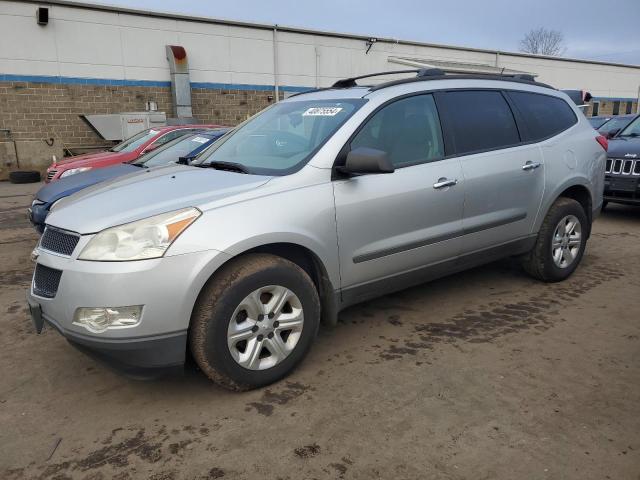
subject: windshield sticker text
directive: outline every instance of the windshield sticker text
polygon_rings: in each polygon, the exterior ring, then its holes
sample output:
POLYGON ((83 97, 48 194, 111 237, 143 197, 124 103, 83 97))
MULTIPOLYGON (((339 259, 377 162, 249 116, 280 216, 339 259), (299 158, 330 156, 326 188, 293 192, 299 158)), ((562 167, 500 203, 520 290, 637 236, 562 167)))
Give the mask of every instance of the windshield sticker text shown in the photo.
POLYGON ((303 116, 334 116, 339 113, 342 109, 342 107, 313 107, 306 110, 303 114, 303 116))

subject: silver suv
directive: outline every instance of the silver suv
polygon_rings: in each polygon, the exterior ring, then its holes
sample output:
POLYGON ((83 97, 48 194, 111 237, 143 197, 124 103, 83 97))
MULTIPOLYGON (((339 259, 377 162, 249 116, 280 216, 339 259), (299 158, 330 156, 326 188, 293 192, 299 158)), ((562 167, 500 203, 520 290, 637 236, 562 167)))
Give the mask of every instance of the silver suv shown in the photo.
POLYGON ((151 373, 182 365, 189 352, 206 375, 219 384, 237 390, 264 386, 287 375, 307 354, 321 322, 334 325, 339 311, 346 306, 507 256, 520 256, 527 272, 546 282, 560 281, 571 275, 581 260, 593 221, 602 204, 606 144, 566 95, 529 77, 455 76, 429 70, 411 77, 365 87, 348 78, 329 88, 295 96, 271 106, 236 128, 189 166, 180 165, 152 168, 86 189, 56 204, 33 256, 37 263, 28 300, 37 331, 49 323, 74 345, 116 367, 134 373, 151 373))

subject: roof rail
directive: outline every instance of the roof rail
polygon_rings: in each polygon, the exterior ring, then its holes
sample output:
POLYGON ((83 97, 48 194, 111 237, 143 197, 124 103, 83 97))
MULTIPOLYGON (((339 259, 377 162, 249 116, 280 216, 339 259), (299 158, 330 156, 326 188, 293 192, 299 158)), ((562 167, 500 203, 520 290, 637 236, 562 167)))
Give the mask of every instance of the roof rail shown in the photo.
POLYGON ((418 81, 431 80, 454 79, 479 79, 505 81, 528 84, 556 90, 553 86, 536 81, 533 75, 529 74, 501 74, 487 73, 459 74, 448 74, 439 69, 426 69, 422 75, 418 75, 414 77, 386 82, 370 87, 371 92, 389 87, 418 81))
POLYGON ((358 85, 357 80, 379 76, 412 73, 416 73, 415 77, 404 78, 390 81, 371 86, 367 86, 372 92, 381 89, 397 85, 419 81, 449 79, 481 79, 509 81, 534 85, 552 89, 556 89, 549 85, 536 81, 534 75, 521 73, 513 74, 476 73, 468 74, 450 74, 439 68, 426 68, 424 69, 412 69, 381 72, 342 79, 337 81, 330 87, 318 88, 296 93, 288 98, 307 93, 336 89, 343 89, 356 87, 364 85, 358 85))
POLYGON ((416 78, 421 78, 431 76, 438 76, 445 75, 444 71, 438 68, 428 68, 426 69, 413 69, 390 71, 381 72, 343 79, 337 81, 329 88, 350 88, 359 86, 356 82, 357 80, 379 76, 410 73, 416 73, 416 78))

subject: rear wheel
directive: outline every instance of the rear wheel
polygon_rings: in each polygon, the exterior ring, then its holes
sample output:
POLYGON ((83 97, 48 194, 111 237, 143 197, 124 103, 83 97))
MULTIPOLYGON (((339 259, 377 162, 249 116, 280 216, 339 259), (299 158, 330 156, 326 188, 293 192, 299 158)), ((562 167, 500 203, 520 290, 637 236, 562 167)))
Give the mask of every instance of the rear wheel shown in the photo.
POLYGON ((552 206, 546 216, 537 237, 534 248, 523 257, 523 265, 526 271, 534 277, 547 282, 554 282, 561 281, 567 278, 575 271, 583 256, 589 229, 588 219, 580 203, 570 198, 559 198, 552 206))
POLYGON ((316 288, 306 272, 292 262, 277 256, 265 254, 248 254, 232 261, 218 272, 204 288, 195 307, 190 329, 190 345, 193 356, 198 365, 209 378, 224 387, 236 390, 244 390, 269 384, 287 375, 306 355, 317 332, 320 318, 320 305, 316 288))

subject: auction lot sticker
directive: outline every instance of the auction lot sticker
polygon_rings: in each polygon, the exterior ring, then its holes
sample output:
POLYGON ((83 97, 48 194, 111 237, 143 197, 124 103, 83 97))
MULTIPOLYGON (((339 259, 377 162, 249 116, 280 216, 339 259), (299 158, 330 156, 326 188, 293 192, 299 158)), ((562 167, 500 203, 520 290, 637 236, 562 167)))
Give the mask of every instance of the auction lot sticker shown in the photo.
POLYGON ((342 107, 311 107, 303 113, 303 116, 334 116, 339 113, 342 109, 342 107))

